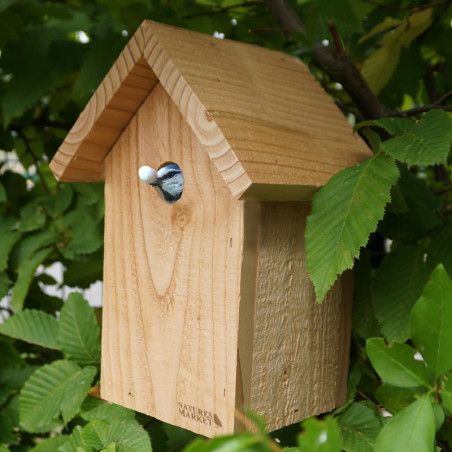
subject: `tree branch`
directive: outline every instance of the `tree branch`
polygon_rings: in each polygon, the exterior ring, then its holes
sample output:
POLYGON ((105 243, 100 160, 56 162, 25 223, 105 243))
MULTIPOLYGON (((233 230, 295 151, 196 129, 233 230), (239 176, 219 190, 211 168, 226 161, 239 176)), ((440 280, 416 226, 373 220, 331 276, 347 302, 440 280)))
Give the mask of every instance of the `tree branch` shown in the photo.
MULTIPOLYGON (((387 116, 390 112, 379 100, 375 94, 374 94, 351 58, 346 52, 340 53, 319 43, 313 47, 312 53, 314 64, 327 74, 331 79, 340 83, 351 98, 365 119, 374 119, 387 116)), ((264 0, 273 16, 280 26, 290 32, 305 31, 304 24, 287 0, 264 0)))
POLYGON ((382 4, 375 0, 364 0, 365 2, 373 4, 380 7, 388 9, 397 11, 416 10, 421 10, 429 8, 443 5, 452 3, 452 0, 445 0, 424 4, 419 5, 397 6, 382 4))

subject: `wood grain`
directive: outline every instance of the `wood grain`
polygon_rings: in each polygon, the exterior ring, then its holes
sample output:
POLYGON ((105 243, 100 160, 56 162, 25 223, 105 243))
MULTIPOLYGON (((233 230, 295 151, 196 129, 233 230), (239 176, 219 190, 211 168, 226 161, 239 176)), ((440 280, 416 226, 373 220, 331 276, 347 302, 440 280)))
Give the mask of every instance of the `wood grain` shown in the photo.
POLYGON ((352 280, 349 274, 339 279, 322 305, 317 304, 313 287, 305 268, 304 229, 307 216, 310 210, 310 203, 245 202, 245 228, 246 260, 254 260, 254 272, 249 264, 247 275, 242 271, 242 292, 240 312, 239 349, 241 376, 237 379, 244 387, 237 392, 243 397, 237 404, 247 406, 262 416, 268 429, 272 431, 299 421, 307 417, 329 411, 345 402, 349 352, 352 280))
POLYGON ((308 200, 316 189, 325 184, 332 175, 371 156, 371 152, 359 137, 353 135, 351 127, 344 116, 310 73, 307 67, 298 60, 282 53, 234 41, 220 40, 210 36, 145 20, 136 32, 98 89, 52 161, 51 168, 60 180, 102 180, 104 159, 144 99, 159 81, 177 106, 205 150, 234 197, 245 199, 282 200, 308 200))
POLYGON ((242 203, 235 201, 198 141, 162 87, 158 84, 115 145, 106 162, 106 214, 104 276, 104 306, 101 390, 103 398, 209 436, 232 431, 234 422, 238 308, 243 227, 241 219, 242 203), (168 159, 181 165, 185 180, 184 194, 175 205, 166 204, 153 188, 138 180, 138 167, 145 164, 157 168, 168 159))
POLYGON ((345 400, 350 330, 350 285, 340 280, 321 306, 316 303, 313 289, 305 269, 304 242, 304 224, 310 207, 308 203, 239 201, 234 199, 201 144, 163 88, 158 83, 107 156, 105 179, 106 210, 101 393, 103 398, 207 436, 229 433, 242 428, 235 414, 246 406, 263 416, 270 431, 333 408, 345 400), (172 205, 166 204, 153 188, 138 180, 137 171, 143 164, 156 168, 166 160, 180 164, 185 180, 184 192, 180 201, 172 205))

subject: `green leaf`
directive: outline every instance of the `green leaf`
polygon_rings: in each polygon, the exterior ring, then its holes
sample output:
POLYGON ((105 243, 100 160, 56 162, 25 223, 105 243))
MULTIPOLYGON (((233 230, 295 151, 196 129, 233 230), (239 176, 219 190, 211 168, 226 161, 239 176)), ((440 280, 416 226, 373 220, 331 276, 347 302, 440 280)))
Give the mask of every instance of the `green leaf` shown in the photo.
POLYGON ((448 374, 443 380, 441 383, 441 388, 439 392, 441 397, 441 402, 444 408, 448 411, 448 415, 451 416, 452 414, 452 374, 448 374))
POLYGON ((430 387, 430 378, 426 366, 422 361, 418 361, 414 359, 415 350, 405 344, 395 342, 392 346, 388 347, 385 343, 383 338, 372 338, 367 340, 366 345, 366 350, 372 365, 382 380, 392 385, 400 387, 414 387, 423 386, 430 387))
POLYGON ((65 256, 70 259, 74 259, 78 255, 92 253, 100 249, 103 243, 103 236, 100 223, 95 220, 83 210, 78 209, 69 212, 64 218, 63 221, 64 226, 68 228, 71 239, 67 245, 62 251, 65 256))
POLYGON ((13 296, 11 303, 11 307, 17 312, 22 310, 25 298, 34 275, 39 265, 42 264, 52 251, 52 248, 46 248, 37 252, 27 261, 21 264, 18 270, 18 277, 12 289, 13 296))
MULTIPOLYGON (((386 152, 396 159, 411 165, 426 165, 445 164, 450 149, 452 137, 452 120, 444 110, 431 110, 417 123, 410 129, 401 134, 381 143, 381 148, 386 152)), ((388 128, 388 118, 384 118, 376 121, 377 125, 388 128)))
POLYGON ((77 293, 70 294, 61 311, 58 336, 58 342, 66 357, 82 365, 91 364, 98 364, 100 360, 100 349, 99 328, 93 310, 81 294, 77 293))
POLYGON ((441 262, 444 266, 448 273, 451 278, 452 276, 452 226, 448 226, 440 230, 438 234, 434 235, 431 240, 431 242, 427 249, 427 262, 429 263, 429 267, 435 266, 441 262))
POLYGON ((10 286, 10 281, 7 273, 5 272, 0 272, 0 300, 4 298, 8 293, 10 286))
POLYGON ((370 263, 370 253, 366 249, 361 252, 359 260, 355 263, 354 270, 354 290, 353 305, 352 324, 353 332, 364 339, 380 335, 380 328, 375 315, 371 295, 371 290, 372 284, 371 277, 372 269, 370 263))
POLYGON ((135 412, 125 407, 104 401, 93 397, 89 397, 82 403, 80 416, 87 421, 90 421, 94 419, 99 419, 107 421, 111 421, 115 419, 135 419, 135 412))
POLYGON ((374 312, 381 326, 381 331, 389 342, 396 341, 403 342, 410 336, 409 325, 411 309, 420 296, 429 276, 431 271, 424 263, 424 250, 416 245, 407 245, 399 248, 387 256, 376 273, 375 286, 373 297, 374 312))
POLYGON ((378 417, 375 414, 373 410, 361 403, 352 403, 345 412, 338 416, 337 420, 342 431, 343 441, 343 448, 348 452, 372 452, 376 438, 381 429, 381 424, 378 417))
POLYGON ((38 198, 26 205, 20 210, 21 218, 22 218, 18 226, 19 231, 24 232, 28 232, 40 229, 43 229, 46 219, 45 211, 41 205, 41 199, 38 198))
POLYGON ((72 431, 71 435, 70 435, 65 443, 58 448, 59 452, 78 452, 79 450, 78 448, 83 446, 82 439, 81 434, 82 436, 82 427, 78 424, 72 431))
POLYGON ((375 446, 375 452, 398 452, 402 451, 407 452, 432 452, 434 446, 435 428, 435 421, 430 395, 426 394, 421 397, 415 402, 404 409, 388 421, 377 438, 375 446))
POLYGON ((421 296, 414 306, 411 315, 411 337, 414 343, 419 350, 434 378, 437 378, 452 369, 452 282, 447 273, 443 265, 439 264, 432 273, 430 281, 427 283, 421 296))
POLYGON ((1 333, 18 339, 45 347, 58 350, 59 348, 57 341, 58 329, 58 323, 56 318, 41 311, 35 310, 25 310, 8 318, 0 327, 1 333))
POLYGON ((116 443, 118 451, 131 452, 151 452, 152 450, 150 439, 147 433, 139 423, 133 419, 115 419, 109 423, 99 419, 95 419, 84 427, 81 433, 82 443, 84 446, 96 448, 97 449, 109 447, 110 443, 116 443))
POLYGON ((319 420, 315 418, 310 418, 302 422, 302 424, 304 431, 298 438, 298 445, 303 451, 310 452, 338 452, 342 450, 342 438, 340 429, 335 418, 328 416, 323 420, 319 420))
POLYGON ((66 423, 76 414, 84 398, 90 389, 91 383, 97 371, 94 367, 87 367, 82 369, 74 363, 66 360, 59 360, 43 366, 33 373, 22 389, 20 396, 20 423, 25 430, 31 432, 48 432, 62 423, 58 418, 61 412, 66 423))
POLYGON ((358 256, 360 247, 367 243, 369 235, 376 229, 378 221, 383 217, 385 206, 390 199, 390 189, 396 182, 399 174, 396 164, 390 157, 381 154, 373 157, 355 166, 347 168, 332 177, 325 186, 316 193, 313 199, 312 213, 307 217, 306 236, 306 253, 307 259, 306 266, 314 285, 318 302, 321 302, 339 274, 345 270, 352 267, 354 259, 358 256))
POLYGON ((13 426, 14 428, 12 421, 8 416, 1 412, 0 413, 0 443, 6 444, 15 442, 15 437, 13 433, 13 426))
POLYGON ((10 232, 8 231, 0 234, 0 242, 2 245, 0 248, 0 271, 4 271, 8 265, 8 258, 11 251, 15 244, 21 239, 22 235, 19 231, 10 232))
POLYGON ((266 450, 259 444, 260 440, 257 435, 250 433, 242 433, 244 434, 230 435, 206 440, 199 438, 191 442, 188 446, 183 449, 184 452, 203 452, 216 451, 239 452, 257 452, 266 450))
POLYGON ((15 246, 11 254, 10 263, 13 269, 17 270, 22 263, 28 262, 33 255, 40 249, 52 245, 58 241, 59 239, 58 235, 48 230, 42 230, 26 236, 15 246))
POLYGON ((37 446, 31 449, 30 452, 59 452, 59 447, 68 441, 68 436, 63 434, 58 434, 58 435, 44 440, 40 442, 37 446))
MULTIPOLYGON (((362 73, 372 90, 377 93, 386 85, 393 75, 398 64, 402 46, 408 47, 415 38, 421 34, 430 26, 432 9, 428 8, 420 11, 409 14, 400 25, 386 33, 379 43, 379 47, 365 60, 362 69, 362 73)), ((386 20, 383 23, 378 25, 377 33, 378 32, 396 25, 396 21, 386 20)))
POLYGON ((388 411, 394 415, 415 401, 420 394, 426 391, 421 388, 403 388, 394 386, 384 382, 382 385, 380 385, 375 393, 375 396, 380 405, 384 407, 388 411))

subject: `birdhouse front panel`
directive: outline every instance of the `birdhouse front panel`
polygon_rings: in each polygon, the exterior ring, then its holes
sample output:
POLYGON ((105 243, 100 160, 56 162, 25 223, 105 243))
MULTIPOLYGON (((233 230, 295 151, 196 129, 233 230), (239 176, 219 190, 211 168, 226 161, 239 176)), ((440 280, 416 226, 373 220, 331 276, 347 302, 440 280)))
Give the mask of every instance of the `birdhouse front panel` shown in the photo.
POLYGON ((226 185, 182 116, 161 85, 156 86, 114 146, 105 163, 105 182, 106 210, 104 276, 104 306, 101 392, 105 399, 209 436, 232 431, 234 427, 235 386, 237 359, 238 311, 243 228, 242 215, 243 204, 233 199, 226 185), (157 168, 166 161, 176 162, 182 169, 185 181, 182 199, 172 205, 160 198, 156 190, 138 179, 138 170, 143 164, 157 168))

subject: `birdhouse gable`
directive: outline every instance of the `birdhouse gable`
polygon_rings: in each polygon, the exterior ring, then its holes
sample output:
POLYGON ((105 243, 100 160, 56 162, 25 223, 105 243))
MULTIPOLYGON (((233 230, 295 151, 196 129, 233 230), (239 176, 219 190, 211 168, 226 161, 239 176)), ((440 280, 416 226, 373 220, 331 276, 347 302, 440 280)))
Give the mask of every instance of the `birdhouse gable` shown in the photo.
POLYGON ((104 160, 131 119, 158 83, 163 86, 203 146, 234 197, 244 199, 299 200, 309 199, 313 192, 337 172, 370 156, 370 151, 359 137, 355 137, 346 119, 311 74, 306 66, 296 59, 282 53, 242 43, 217 38, 145 20, 133 36, 89 102, 51 162, 51 169, 60 181, 104 181, 104 160))

